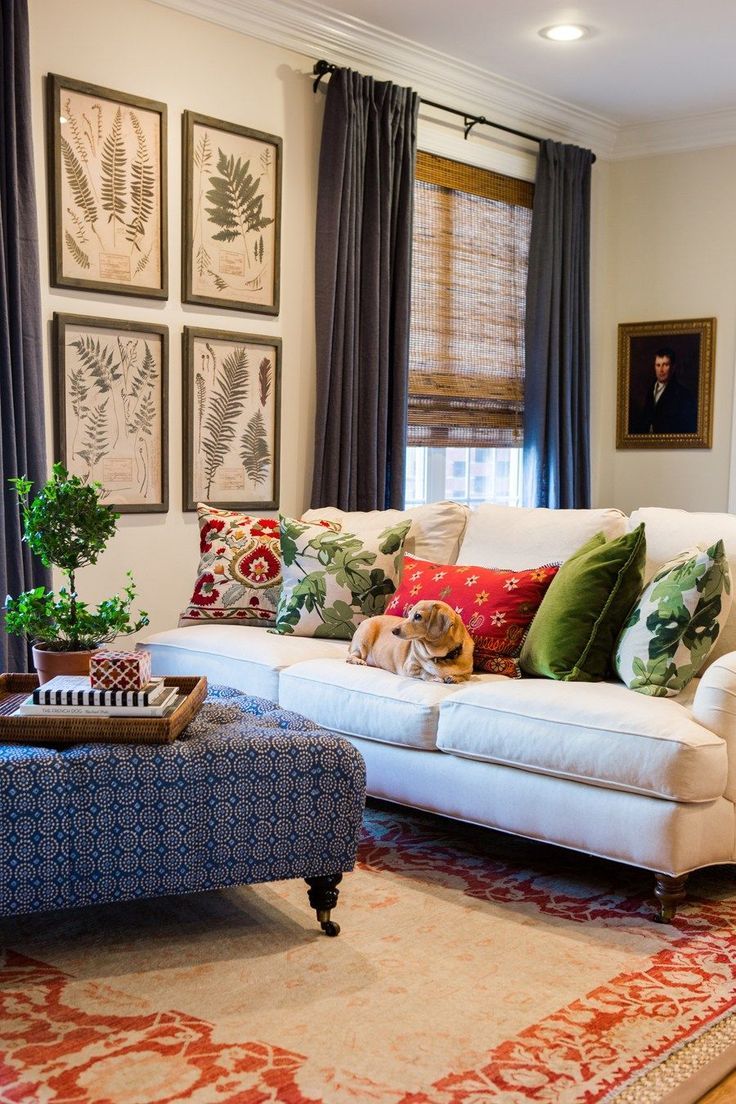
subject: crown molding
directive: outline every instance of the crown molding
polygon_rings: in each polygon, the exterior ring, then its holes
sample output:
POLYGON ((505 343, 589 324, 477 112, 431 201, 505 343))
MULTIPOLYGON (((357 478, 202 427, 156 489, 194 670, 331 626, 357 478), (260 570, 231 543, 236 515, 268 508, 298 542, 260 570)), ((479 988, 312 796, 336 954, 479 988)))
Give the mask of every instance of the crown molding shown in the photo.
POLYGON ((310 62, 322 57, 339 65, 361 68, 380 77, 411 85, 422 96, 435 100, 440 99, 471 113, 487 115, 500 123, 556 140, 574 142, 590 148, 604 159, 613 153, 618 128, 611 120, 534 90, 350 16, 338 12, 314 0, 152 0, 159 4, 307 56, 310 62))
POLYGON ((736 109, 728 109, 704 114, 686 116, 642 124, 620 126, 612 154, 614 160, 647 157, 661 154, 687 152, 736 144, 736 109))
MULTIPOLYGON (((335 10, 315 0, 151 0, 164 6, 306 56, 305 72, 319 58, 372 73, 378 77, 410 85, 422 96, 490 117, 499 123, 557 140, 574 142, 591 149, 604 160, 621 160, 736 144, 736 109, 639 124, 625 125, 535 90, 335 10)), ((504 137, 498 140, 508 147, 529 150, 528 144, 504 137)))

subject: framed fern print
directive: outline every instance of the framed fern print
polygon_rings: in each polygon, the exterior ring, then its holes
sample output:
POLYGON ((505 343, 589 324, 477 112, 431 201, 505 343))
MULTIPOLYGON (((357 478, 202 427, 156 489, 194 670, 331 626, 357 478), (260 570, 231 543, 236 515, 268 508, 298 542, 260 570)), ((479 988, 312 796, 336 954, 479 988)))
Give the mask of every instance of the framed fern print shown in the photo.
POLYGON ((70 471, 88 481, 97 481, 103 486, 103 502, 123 513, 164 512, 168 510, 168 328, 157 324, 55 313, 53 317, 54 345, 54 395, 55 453, 70 471))
POLYGON ((164 299, 168 298, 166 147, 167 113, 166 104, 52 74, 47 79, 50 190, 50 269, 52 286, 90 289, 104 292, 164 299))
POLYGON ((282 139, 276 136, 188 111, 183 114, 183 204, 182 281, 184 302, 272 315, 279 314, 282 139))
POLYGON ((189 327, 185 327, 183 337, 184 395, 184 510, 196 510, 198 501, 218 507, 270 510, 278 508, 279 488, 281 338, 276 338, 189 327))

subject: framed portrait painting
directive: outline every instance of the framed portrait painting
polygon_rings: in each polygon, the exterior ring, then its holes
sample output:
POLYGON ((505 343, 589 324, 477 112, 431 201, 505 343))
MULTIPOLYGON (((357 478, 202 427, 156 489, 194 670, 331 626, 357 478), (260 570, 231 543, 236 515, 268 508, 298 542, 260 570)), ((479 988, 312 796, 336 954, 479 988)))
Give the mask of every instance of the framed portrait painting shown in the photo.
POLYGON ((716 318, 619 324, 618 340, 617 448, 712 448, 713 383, 716 327, 716 318))
POLYGON ((52 286, 89 289, 104 292, 163 299, 168 298, 166 149, 167 109, 163 103, 52 74, 47 78, 50 245, 50 277, 52 286))
POLYGON ((55 313, 53 317, 55 452, 70 472, 86 480, 102 484, 102 502, 123 513, 167 512, 168 508, 168 328, 158 324, 55 313))
POLYGON ((184 409, 184 510, 195 510, 199 501, 218 507, 267 511, 277 509, 279 500, 280 382, 281 339, 277 338, 190 327, 185 327, 183 337, 184 409))
POLYGON ((272 315, 279 314, 280 274, 282 138, 186 110, 183 115, 183 196, 182 295, 184 302, 272 315))

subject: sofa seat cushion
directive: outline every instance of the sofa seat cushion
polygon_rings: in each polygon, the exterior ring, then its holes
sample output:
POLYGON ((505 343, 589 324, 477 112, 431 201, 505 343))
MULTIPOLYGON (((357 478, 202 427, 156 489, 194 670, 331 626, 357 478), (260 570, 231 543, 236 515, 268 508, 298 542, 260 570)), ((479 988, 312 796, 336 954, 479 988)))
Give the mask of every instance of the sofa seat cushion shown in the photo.
POLYGON ((217 682, 272 701, 278 701, 279 672, 291 664, 310 658, 336 657, 344 661, 348 648, 347 642, 299 637, 284 637, 255 626, 228 624, 183 627, 154 634, 141 646, 152 653, 152 672, 157 675, 204 675, 212 682, 217 682))
POLYGON ((620 683, 575 683, 532 679, 489 686, 467 686, 441 704, 437 748, 444 752, 604 787, 685 802, 706 802, 723 795, 727 782, 727 755, 725 742, 693 719, 687 704, 695 690, 678 698, 652 698, 632 693, 620 683))
MULTIPOLYGON (((337 659, 314 659, 295 664, 282 671, 279 680, 279 705, 300 713, 324 727, 347 735, 430 751, 435 750, 440 705, 470 683, 446 684, 401 677, 381 669, 348 664, 337 659)), ((470 685, 509 681, 500 675, 473 674, 470 685)))

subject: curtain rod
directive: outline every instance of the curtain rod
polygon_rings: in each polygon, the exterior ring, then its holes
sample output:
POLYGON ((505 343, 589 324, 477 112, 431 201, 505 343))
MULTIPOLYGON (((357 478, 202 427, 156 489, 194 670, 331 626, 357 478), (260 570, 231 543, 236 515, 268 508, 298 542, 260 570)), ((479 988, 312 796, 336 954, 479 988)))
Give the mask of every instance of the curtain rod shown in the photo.
MULTIPOLYGON (((540 144, 545 139, 505 125, 491 121, 483 116, 476 116, 462 110, 421 98, 421 103, 434 108, 463 118, 464 132, 464 138, 467 140, 473 127, 477 125, 486 125, 494 129, 498 129, 524 139, 540 144)), ((338 70, 338 66, 321 58, 314 64, 313 71, 315 78, 312 91, 316 92, 323 77, 338 70)), ((592 159, 594 163, 596 159, 594 154, 592 159)))

